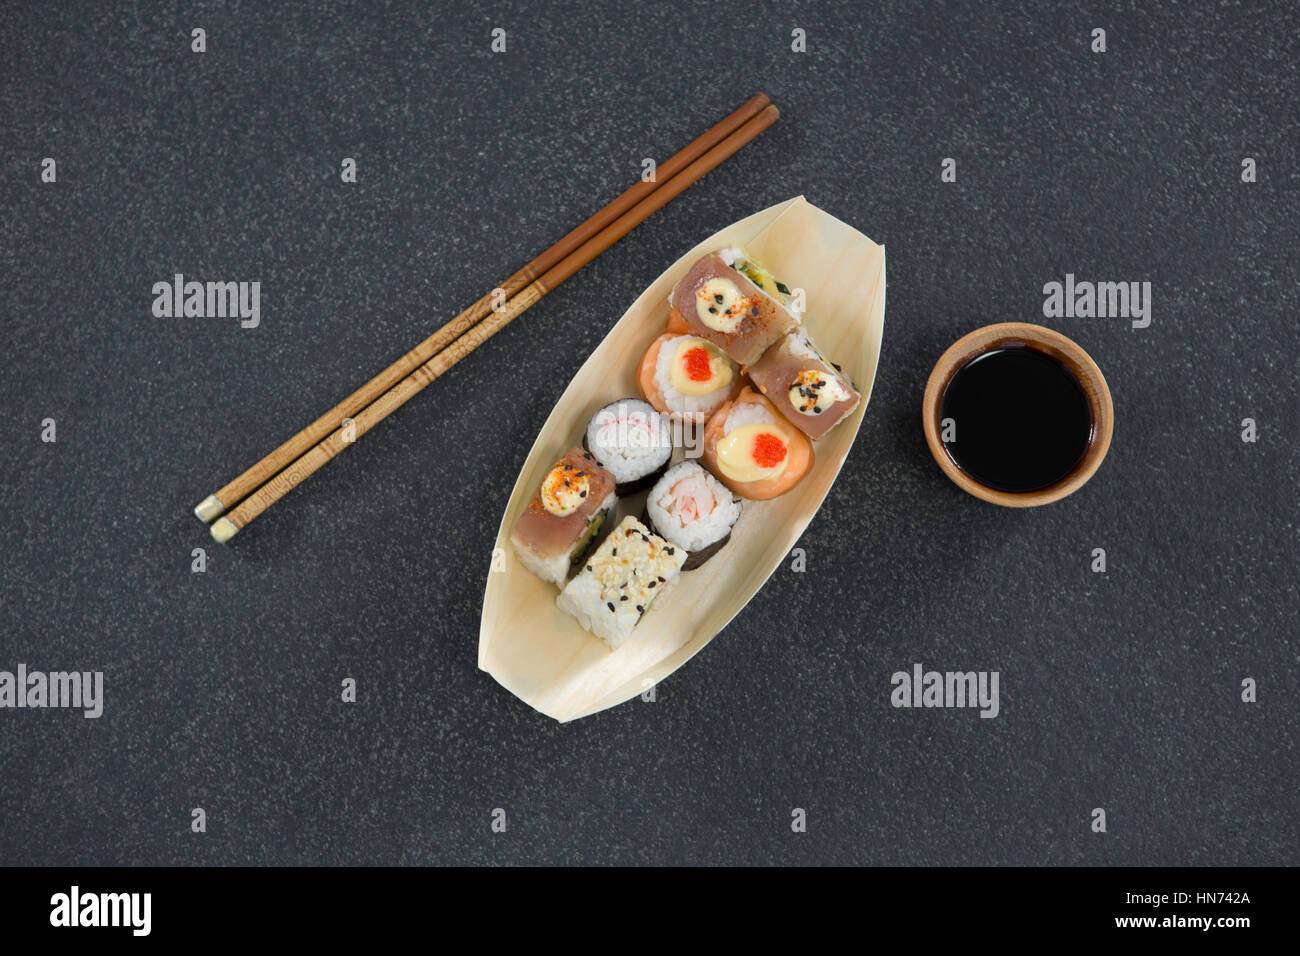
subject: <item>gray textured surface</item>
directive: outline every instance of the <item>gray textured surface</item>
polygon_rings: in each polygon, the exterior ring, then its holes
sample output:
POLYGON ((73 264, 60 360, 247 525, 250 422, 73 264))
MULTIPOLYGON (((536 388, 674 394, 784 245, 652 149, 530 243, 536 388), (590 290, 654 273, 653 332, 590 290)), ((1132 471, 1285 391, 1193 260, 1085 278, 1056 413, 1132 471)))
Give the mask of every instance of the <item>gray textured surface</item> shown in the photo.
POLYGON ((1292 5, 1203 4, 1170 10, 1048 5, 537 5, 511 1, 486 8, 385 4, 382 12, 291 5, 23 5, 5 17, 0 112, 0 280, 4 303, 0 667, 104 669, 107 712, 98 722, 62 712, 0 711, 0 863, 477 862, 1297 863, 1296 176, 1297 15, 1292 5), (799 192, 889 247, 886 341, 872 400, 853 456, 804 539, 812 574, 778 573, 729 628, 658 693, 566 727, 536 715, 475 668, 479 604, 500 508, 539 425, 586 353, 663 265, 723 224, 799 192), (1118 423, 1110 458, 1085 490, 1051 508, 1016 514, 966 498, 930 462, 917 421, 927 369, 950 340, 989 320, 1041 321, 1042 285, 1063 275, 1154 283, 1154 324, 1142 332, 1117 319, 1049 321, 1093 353, 1113 387, 1118 423), (783 110, 776 127, 590 266, 222 550, 188 514, 191 506, 633 181, 645 155, 663 159, 760 88, 783 110), (918 661, 929 667, 1001 671, 1002 715, 891 709, 889 675, 918 661), (261 280, 264 318, 256 331, 223 319, 153 319, 150 286, 178 271, 200 279, 261 280), (58 184, 38 182, 43 156, 58 159, 58 184), (1088 52, 1092 27, 1107 28, 1109 53, 1088 52), (359 160, 358 184, 339 182, 342 157, 359 160), (809 53, 789 53, 791 28, 807 29, 809 53), (209 548, 208 573, 189 572, 193 547, 209 548), (492 27, 508 30, 508 53, 489 54, 492 27), (337 700, 346 676, 359 680, 359 704, 337 700), (1091 808, 1106 807, 1109 833, 1089 832, 1091 808), (1244 676, 1260 682, 1257 705, 1238 700, 1244 676), (191 27, 208 30, 208 53, 189 52, 191 27), (1259 182, 1240 183, 1241 157, 1258 160, 1259 182), (808 809, 808 833, 790 832, 791 807, 808 809), (1107 549, 1109 573, 1089 573, 1092 548, 1107 549), (209 833, 188 832, 194 806, 207 809, 209 833), (958 183, 939 183, 944 156, 958 159, 958 183), (1259 443, 1238 439, 1243 417, 1258 419, 1259 443), (508 810, 508 833, 489 832, 492 808, 508 810), (57 444, 39 442, 43 418, 58 420, 57 444))

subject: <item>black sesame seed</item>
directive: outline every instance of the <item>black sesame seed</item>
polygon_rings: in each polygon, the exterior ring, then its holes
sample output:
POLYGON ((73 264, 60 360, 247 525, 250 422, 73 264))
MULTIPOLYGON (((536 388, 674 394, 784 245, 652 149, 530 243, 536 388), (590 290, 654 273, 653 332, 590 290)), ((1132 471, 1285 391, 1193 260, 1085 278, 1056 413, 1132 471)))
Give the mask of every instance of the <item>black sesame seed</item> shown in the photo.
POLYGON ((657 579, 660 582, 665 582, 666 584, 666 579, 662 576, 658 576, 657 579))
POLYGON ((612 551, 612 556, 616 556, 618 552, 618 548, 613 548, 612 551))
POLYGON ((717 310, 716 307, 710 307, 708 311, 712 314, 717 314, 717 310))
POLYGON ((628 595, 624 595, 619 598, 620 602, 626 601, 630 599, 626 596, 628 595))
POLYGON ((584 498, 587 496, 587 492, 584 490, 580 492, 580 497, 584 498))
POLYGON ((592 571, 593 569, 591 564, 587 564, 586 569, 588 571, 592 571))
POLYGON ((636 610, 640 613, 644 613, 644 607, 641 605, 636 605, 636 610))
POLYGON ((656 587, 656 581, 651 581, 647 584, 648 588, 652 588, 656 587))
POLYGON ((720 304, 724 301, 724 296, 720 293, 714 295, 714 301, 720 304))
POLYGON ((813 409, 814 413, 820 413, 822 410, 821 406, 817 405, 814 405, 813 409))
POLYGON ((667 547, 665 550, 668 555, 672 555, 675 554, 675 549, 671 547, 667 547))
POLYGON ((607 602, 607 606, 610 612, 614 612, 615 611, 615 607, 613 603, 611 602, 607 602))

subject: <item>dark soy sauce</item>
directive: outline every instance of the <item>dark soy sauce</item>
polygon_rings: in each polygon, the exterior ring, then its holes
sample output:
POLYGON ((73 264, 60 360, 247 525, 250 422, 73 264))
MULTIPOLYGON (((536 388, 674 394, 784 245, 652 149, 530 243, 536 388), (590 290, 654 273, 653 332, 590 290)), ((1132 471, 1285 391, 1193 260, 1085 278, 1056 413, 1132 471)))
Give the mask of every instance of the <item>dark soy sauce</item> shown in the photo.
POLYGON ((1045 353, 1018 345, 984 352, 958 369, 946 387, 940 402, 940 435, 944 434, 943 419, 952 419, 955 424, 954 440, 944 442, 948 454, 962 471, 985 486, 1004 492, 1033 492, 1047 487, 1066 477, 1078 465, 1092 437, 1093 426, 1088 398, 1074 375, 1058 361, 1045 353))

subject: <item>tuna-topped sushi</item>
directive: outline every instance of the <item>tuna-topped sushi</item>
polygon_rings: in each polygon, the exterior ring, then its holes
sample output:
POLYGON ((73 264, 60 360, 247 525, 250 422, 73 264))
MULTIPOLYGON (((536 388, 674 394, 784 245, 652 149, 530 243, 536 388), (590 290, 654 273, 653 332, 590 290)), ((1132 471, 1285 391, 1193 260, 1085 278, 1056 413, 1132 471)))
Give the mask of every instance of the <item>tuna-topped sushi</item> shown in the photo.
POLYGON ((650 529, 674 545, 687 550, 688 557, 681 570, 688 571, 700 566, 720 550, 728 541, 734 524, 741 514, 742 506, 727 487, 696 462, 683 461, 672 468, 655 484, 646 500, 644 520, 650 529))
POLYGON ((633 398, 617 401, 599 410, 590 420, 585 433, 585 445, 600 465, 613 475, 617 483, 616 494, 624 496, 647 487, 664 473, 673 450, 672 430, 665 418, 648 403, 633 398))
POLYGON ((765 270, 750 261, 741 250, 728 249, 706 255, 694 263, 685 277, 676 284, 670 297, 671 310, 668 331, 689 333, 713 343, 735 362, 746 365, 756 362, 765 350, 799 322, 799 316, 781 299, 776 283, 765 270), (757 283, 751 274, 770 287, 771 291, 757 283))
POLYGON ((557 606, 575 619, 586 629, 616 649, 628 639, 654 599, 676 578, 687 557, 686 551, 652 533, 633 517, 627 516, 609 535, 557 598, 557 606))
POLYGON ((658 337, 644 356, 638 374, 638 384, 645 399, 656 409, 677 419, 703 422, 724 402, 735 397, 742 385, 738 366, 713 343, 694 335, 668 333, 658 337))
POLYGON ((790 424, 767 398, 746 387, 735 400, 721 407, 709 421, 705 429, 702 453, 705 463, 714 474, 736 494, 752 500, 766 500, 786 493, 806 475, 813 465, 814 455, 810 440, 790 424))
POLYGON ((812 439, 818 439, 852 412, 862 398, 839 366, 829 362, 812 341, 805 327, 800 326, 786 335, 747 370, 752 380, 786 418, 812 439))
POLYGON ((616 504, 615 478, 599 465, 590 454, 576 446, 569 449, 546 475, 532 500, 517 520, 511 533, 511 543, 519 559, 533 574, 562 588, 573 569, 580 564, 606 522, 612 520, 616 504))

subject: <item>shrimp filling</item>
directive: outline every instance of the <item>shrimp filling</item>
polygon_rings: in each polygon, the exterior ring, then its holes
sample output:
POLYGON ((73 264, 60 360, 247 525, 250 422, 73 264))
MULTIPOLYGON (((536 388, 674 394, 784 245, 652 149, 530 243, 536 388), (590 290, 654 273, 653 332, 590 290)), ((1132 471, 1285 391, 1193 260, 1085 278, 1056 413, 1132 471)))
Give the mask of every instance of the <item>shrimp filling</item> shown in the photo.
POLYGON ((660 507, 677 520, 681 528, 685 528, 691 524, 713 513, 716 506, 716 501, 703 474, 695 473, 677 482, 659 502, 660 507))

